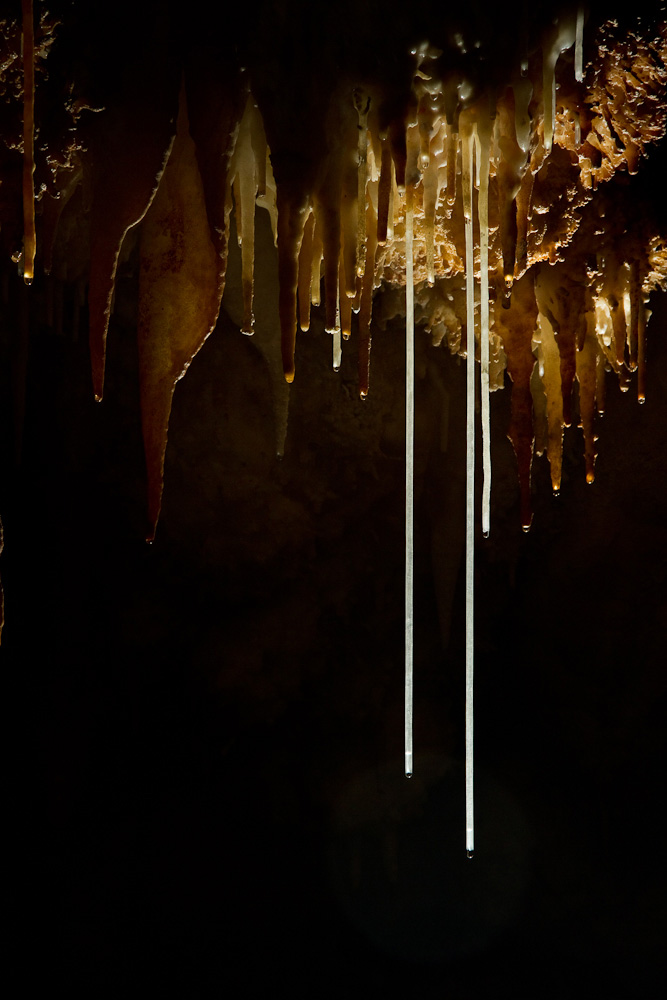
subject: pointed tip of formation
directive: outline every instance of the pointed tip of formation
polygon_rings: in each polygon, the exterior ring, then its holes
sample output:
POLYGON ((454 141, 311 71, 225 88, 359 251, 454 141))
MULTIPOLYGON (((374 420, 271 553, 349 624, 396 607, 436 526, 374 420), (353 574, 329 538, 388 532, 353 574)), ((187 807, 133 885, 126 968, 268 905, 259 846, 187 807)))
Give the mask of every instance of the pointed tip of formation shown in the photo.
POLYGON ((466 852, 466 856, 468 860, 472 860, 474 856, 474 850, 472 849, 467 849, 466 852))
POLYGON ((284 375, 286 383, 291 384, 294 380, 294 374, 295 376, 294 370, 290 370, 292 371, 285 371, 284 375))

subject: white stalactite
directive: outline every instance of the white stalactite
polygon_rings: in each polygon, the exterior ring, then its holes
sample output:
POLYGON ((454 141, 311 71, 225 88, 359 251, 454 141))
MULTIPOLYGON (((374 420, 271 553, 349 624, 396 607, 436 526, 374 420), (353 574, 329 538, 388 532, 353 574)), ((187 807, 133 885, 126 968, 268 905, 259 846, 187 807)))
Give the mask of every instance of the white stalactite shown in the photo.
POLYGON ((405 773, 409 778, 413 770, 413 575, 414 553, 414 509, 413 505, 414 491, 414 285, 413 262, 413 192, 410 186, 406 193, 405 238, 406 270, 406 386, 405 421, 406 432, 405 483, 405 694, 405 773))
POLYGON ((491 132, 491 119, 487 122, 480 123, 476 130, 480 142, 475 148, 481 160, 477 167, 480 177, 478 201, 478 213, 480 241, 480 341, 481 387, 482 447, 483 453, 482 530, 484 537, 488 537, 490 530, 491 451, 490 453, 490 397, 489 358, 489 300, 488 257, 489 232, 488 217, 489 159, 491 132))
POLYGON ((467 317, 466 364, 467 374, 466 393, 467 397, 466 412, 467 445, 466 482, 467 501, 466 508, 466 659, 465 682, 465 753, 466 775, 466 852, 471 858, 474 851, 474 768, 473 745, 474 609, 474 511, 475 489, 475 341, 474 296, 473 222, 472 211, 473 175, 473 136, 471 126, 467 123, 461 126, 462 170, 462 190, 465 227, 466 261, 466 299, 467 317))

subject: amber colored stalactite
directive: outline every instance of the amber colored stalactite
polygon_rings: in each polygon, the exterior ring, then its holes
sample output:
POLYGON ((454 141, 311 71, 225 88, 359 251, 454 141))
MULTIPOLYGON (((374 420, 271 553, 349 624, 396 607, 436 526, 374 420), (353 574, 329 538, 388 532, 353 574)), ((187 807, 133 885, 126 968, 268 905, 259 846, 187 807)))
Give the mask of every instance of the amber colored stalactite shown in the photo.
POLYGON ((311 212, 304 227, 304 232, 299 259, 298 283, 299 325, 302 332, 307 332, 310 326, 311 291, 313 266, 315 214, 311 212))
POLYGON ((453 206, 456 200, 457 164, 458 137, 456 133, 449 125, 447 130, 446 151, 446 198, 448 206, 453 206))
POLYGON ((616 362, 619 367, 623 364, 625 352, 626 338, 626 318, 623 300, 614 296, 610 302, 613 330, 613 342, 615 350, 616 362))
POLYGON ((506 282, 511 283, 514 276, 518 232, 516 196, 521 184, 522 174, 526 161, 525 154, 518 144, 516 135, 514 95, 511 88, 507 88, 505 95, 497 103, 497 141, 501 154, 498 161, 497 169, 500 228, 503 268, 506 282))
POLYGON ((278 209, 278 254, 279 300, 278 304, 281 333, 281 348, 284 374, 287 382, 292 382, 295 374, 294 357, 296 339, 297 313, 298 263, 306 218, 310 208, 309 203, 290 198, 279 186, 277 195, 278 209))
MULTIPOLYGON (((261 119, 253 98, 249 94, 239 129, 229 170, 233 177, 232 186, 234 197, 237 236, 242 250, 242 275, 243 317, 240 331, 251 336, 254 330, 253 298, 254 294, 255 228, 256 203, 260 181, 266 191, 266 149, 261 119), (264 176, 260 180, 258 167, 260 163, 264 163, 264 176)), ((224 284, 227 257, 223 254, 220 261, 220 285, 224 284)), ((223 164, 222 174, 224 178, 223 187, 226 191, 227 168, 223 164)), ((225 213, 225 228, 228 228, 228 209, 225 213)))
POLYGON ((352 310, 352 300, 345 291, 346 265, 345 255, 341 249, 339 276, 339 323, 342 336, 346 341, 351 337, 352 310))
POLYGON ((378 249, 376 220, 372 204, 369 200, 366 212, 368 240, 366 249, 365 268, 362 284, 359 317, 359 390, 361 398, 366 398, 369 392, 370 376, 371 330, 372 301, 373 297, 376 253, 378 249))
POLYGON ((34 17, 32 0, 22 0, 23 50, 23 166, 23 208, 24 230, 23 267, 24 280, 28 283, 33 281, 36 250, 35 209, 34 178, 35 163, 34 158, 34 109, 35 89, 34 66, 34 17))
POLYGON ((586 481, 590 484, 594 483, 595 475, 594 468, 596 455, 595 450, 595 424, 597 373, 597 358, 598 350, 593 328, 591 326, 593 314, 589 310, 584 321, 588 324, 585 334, 583 346, 576 351, 576 374, 579 387, 579 400, 580 422, 584 437, 584 452, 586 472, 586 481))
POLYGON ((561 265, 549 266, 541 265, 537 287, 540 310, 547 316, 554 330, 560 358, 561 386, 563 404, 563 419, 566 426, 570 426, 572 420, 571 411, 572 391, 576 370, 576 353, 578 345, 582 343, 586 332, 585 305, 585 289, 583 285, 571 279, 567 270, 561 265))
POLYGON ((565 426, 570 426, 572 422, 572 393, 574 380, 576 373, 576 357, 579 343, 585 334, 586 322, 583 310, 584 302, 584 287, 568 282, 558 289, 557 305, 554 315, 557 321, 556 340, 560 356, 561 386, 563 401, 563 417, 565 426))
POLYGON ((319 306, 321 302, 321 270, 323 253, 322 232, 322 226, 318 213, 315 214, 313 237, 311 269, 311 283, 310 288, 311 304, 315 306, 319 306))
POLYGON ((343 297, 354 298, 357 288, 358 190, 357 141, 357 129, 353 122, 349 122, 352 127, 345 130, 345 145, 343 153, 343 166, 341 196, 341 234, 342 280, 340 287, 341 301, 343 297))
POLYGON ((628 360, 628 366, 632 371, 636 370, 638 363, 639 319, 640 293, 641 295, 638 262, 633 259, 630 264, 629 292, 630 300, 630 324, 628 342, 629 355, 628 360))
POLYGON ((406 179, 407 149, 405 119, 401 118, 400 120, 393 120, 389 127, 388 136, 392 158, 394 165, 396 183, 400 190, 405 187, 406 179))
POLYGON ((380 245, 387 242, 387 231, 390 196, 392 184, 392 176, 393 164, 390 147, 385 136, 382 140, 382 147, 380 173, 378 193, 378 207, 377 240, 380 245))
POLYGON ((514 284, 510 308, 506 310, 497 300, 494 311, 495 330, 501 337, 507 360, 507 368, 512 381, 511 406, 511 421, 508 434, 516 453, 520 488, 521 524, 526 529, 530 527, 532 519, 530 488, 534 438, 533 425, 533 402, 531 392, 531 377, 535 363, 531 342, 537 319, 537 312, 532 275, 526 275, 514 284))
POLYGON ((209 234, 203 188, 194 145, 189 133, 186 103, 182 92, 176 137, 156 194, 144 221, 141 238, 138 335, 142 421, 148 483, 149 541, 154 535, 161 504, 163 474, 169 416, 175 386, 215 325, 220 304, 219 257, 209 234))
POLYGON ((528 266, 528 239, 529 217, 534 179, 533 171, 529 169, 524 173, 520 187, 516 197, 516 246, 515 273, 517 277, 523 274, 528 266))
MULTIPOLYGON (((125 30, 129 11, 120 6, 113 16, 113 41, 96 78, 75 80, 71 113, 76 153, 71 159, 49 150, 50 181, 40 207, 44 268, 49 271, 57 222, 82 175, 85 198, 77 196, 77 212, 90 211, 90 345, 95 395, 102 396, 107 332, 119 252, 127 230, 141 222, 158 190, 165 230, 159 237, 155 213, 144 219, 141 243, 141 341, 145 410, 157 382, 149 378, 147 358, 156 350, 156 369, 165 380, 156 417, 146 418, 153 517, 157 508, 170 392, 214 322, 224 287, 233 185, 237 232, 242 242, 243 331, 253 331, 253 228, 256 203, 268 209, 277 242, 282 365, 288 382, 293 379, 297 329, 311 329, 310 306, 319 304, 323 276, 325 327, 348 338, 359 314, 359 390, 367 395, 374 290, 405 283, 405 184, 413 193, 415 313, 438 343, 460 352, 464 298, 464 224, 458 172, 459 121, 495 120, 489 137, 488 276, 495 289, 489 377, 493 388, 502 385, 502 339, 514 393, 510 434, 518 457, 524 526, 530 520, 530 469, 533 451, 547 447, 555 489, 559 487, 563 428, 572 418, 572 387, 577 377, 589 480, 594 467, 594 406, 601 407, 605 364, 613 368, 626 389, 630 370, 639 367, 639 397, 644 395, 644 309, 651 290, 666 285, 664 239, 654 219, 637 220, 624 193, 648 148, 663 137, 667 120, 667 25, 659 23, 649 38, 631 37, 611 21, 584 34, 588 61, 584 78, 575 80, 571 54, 560 58, 572 31, 567 17, 559 24, 538 9, 523 14, 536 44, 525 52, 513 44, 497 51, 513 34, 500 17, 494 42, 482 36, 474 51, 434 26, 434 38, 409 47, 402 30, 375 25, 391 50, 374 62, 359 36, 346 45, 321 45, 321 25, 310 7, 285 3, 255 24, 242 13, 213 16, 211 32, 187 29, 157 2, 132 35, 125 30), (180 259, 185 239, 207 275, 212 246, 215 273, 198 317, 182 297, 195 275, 180 259), (183 78, 189 128, 187 140, 177 94, 183 78), (153 273, 164 291, 161 304, 146 284, 153 273), (181 138, 163 177, 178 118, 181 138), (193 205, 192 221, 173 222, 184 204, 193 205), (649 267, 647 240, 657 240, 658 259, 649 267), (115 52, 127 42, 126 58, 116 73, 115 52), (173 333, 177 315, 190 332, 173 333)), ((31 60, 32 3, 23 2, 25 64, 24 123, 32 121, 33 68, 36 64, 38 98, 45 47, 41 20, 31 60)), ((21 174, 19 131, 5 140, 14 172, 2 177, 5 202, 21 174)), ((339 43, 349 36, 333 14, 326 24, 339 43)), ((58 327, 57 289, 53 288, 51 316, 58 327)), ((37 114, 38 162, 45 132, 37 114)), ((83 21, 87 38, 98 20, 92 15, 83 21)), ((483 256, 474 248, 475 279, 483 256)), ((25 134, 23 180, 30 146, 25 134)), ((27 218, 24 263, 29 269, 27 218)), ((370 29, 362 17, 357 34, 370 29)))
POLYGON ((640 299, 638 311, 638 354, 637 358, 638 362, 638 384, 637 389, 638 401, 641 403, 645 402, 646 396, 646 309, 643 301, 640 299))

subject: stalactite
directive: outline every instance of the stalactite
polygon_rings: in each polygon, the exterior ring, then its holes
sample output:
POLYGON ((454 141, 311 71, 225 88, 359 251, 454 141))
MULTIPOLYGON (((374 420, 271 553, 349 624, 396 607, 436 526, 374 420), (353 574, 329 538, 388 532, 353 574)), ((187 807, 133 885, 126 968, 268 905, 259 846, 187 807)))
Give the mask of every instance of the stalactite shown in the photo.
MULTIPOLYGON (((583 430, 587 482, 594 482, 596 415, 604 411, 605 368, 613 368, 624 391, 638 368, 638 400, 646 398, 645 331, 650 291, 667 286, 667 241, 654 220, 634 216, 619 182, 611 196, 600 194, 620 173, 631 179, 641 159, 667 129, 667 27, 650 39, 621 36, 611 21, 597 36, 586 26, 586 54, 597 52, 597 64, 584 70, 584 5, 557 18, 524 12, 535 32, 535 50, 515 53, 503 72, 473 27, 452 37, 439 30, 399 56, 412 59, 412 73, 397 74, 353 62, 338 76, 315 70, 310 54, 298 63, 303 79, 279 92, 277 66, 265 67, 249 39, 238 50, 200 32, 182 43, 164 10, 120 75, 105 82, 103 107, 68 98, 73 131, 80 130, 79 144, 70 157, 46 155, 41 170, 51 178, 37 222, 43 268, 51 269, 57 224, 82 179, 90 215, 89 335, 94 394, 102 399, 107 335, 120 251, 130 229, 141 224, 138 339, 151 538, 160 508, 168 419, 174 387, 215 325, 225 283, 231 211, 241 247, 242 333, 255 332, 255 206, 268 210, 277 251, 279 342, 273 343, 272 374, 281 361, 286 382, 294 380, 297 332, 315 328, 310 306, 319 307, 324 279, 324 326, 332 336, 332 366, 340 369, 344 341, 358 333, 359 394, 369 394, 373 296, 379 285, 405 286, 406 386, 405 768, 412 773, 414 394, 414 325, 420 318, 434 341, 466 355, 467 419, 466 603, 466 847, 474 850, 472 733, 474 619, 475 423, 475 283, 479 274, 479 345, 483 480, 481 522, 484 536, 491 526, 490 390, 501 385, 505 366, 512 381, 510 437, 518 460, 521 527, 531 525, 530 477, 534 455, 547 452, 554 492, 561 488, 563 432, 575 416, 583 430), (573 60, 559 57, 574 45, 573 60)), ((22 0, 23 34, 22 141, 11 135, 6 147, 22 153, 23 271, 27 283, 33 279, 35 254, 35 108, 35 47, 32 0, 22 0)), ((62 273, 55 273, 47 317, 56 328, 62 325, 62 273)), ((281 383, 277 452, 284 441, 288 388, 281 383)), ((77 274, 73 318, 78 324, 85 275, 77 274)))
POLYGON ((319 307, 321 299, 321 270, 323 253, 322 226, 320 220, 319 215, 315 213, 314 221, 311 281, 311 304, 319 307))
POLYGON ((241 123, 234 153, 233 167, 237 172, 233 182, 236 205, 237 232, 242 252, 242 281, 244 308, 241 332, 251 336, 254 330, 253 299, 254 271, 254 257, 255 205, 258 192, 258 181, 257 162, 252 140, 252 123, 257 111, 253 101, 249 96, 245 113, 241 123))
MULTIPOLYGON (((299 258, 298 273, 299 328, 306 333, 310 327, 311 292, 313 278, 314 260, 314 242, 315 214, 311 211, 304 228, 304 234, 299 258)), ((319 291, 319 273, 318 274, 318 293, 319 291)), ((317 266, 319 272, 319 260, 317 266)))
POLYGON ((553 493, 559 494, 561 486, 562 454, 563 429, 565 424, 563 412, 563 399, 561 384, 560 358, 554 335, 554 331, 550 319, 540 311, 535 338, 539 346, 538 358, 539 372, 546 398, 547 442, 547 454, 550 466, 553 493))
POLYGON ((340 333, 343 339, 348 340, 351 335, 352 307, 352 300, 349 295, 344 292, 346 275, 346 261, 344 253, 341 251, 339 274, 339 299, 338 320, 337 325, 340 329, 340 333))
POLYGON ((388 224, 393 171, 393 163, 389 143, 386 136, 382 140, 382 150, 378 196, 378 214, 377 237, 378 243, 382 245, 386 243, 388 236, 388 224))
POLYGON ((169 414, 175 386, 215 325, 220 304, 216 250, 209 235, 202 180, 199 172, 194 144, 189 133, 186 101, 182 90, 176 137, 156 194, 142 226, 138 331, 141 406, 147 470, 149 503, 149 539, 153 538, 160 511, 169 414))
POLYGON ((414 349, 414 277, 413 254, 413 215, 414 193, 412 186, 408 184, 405 203, 405 264, 406 322, 405 417, 405 774, 409 777, 413 772, 413 688, 414 622, 413 609, 414 587, 414 378, 415 372, 414 349))
POLYGON ((594 468, 596 455, 595 450, 595 413, 597 374, 597 344, 591 324, 592 317, 591 313, 587 313, 587 325, 584 336, 584 341, 576 354, 576 372, 579 389, 580 424, 584 435, 584 451, 587 483, 592 484, 595 478, 594 468))
POLYGON ((368 244, 366 249, 365 268, 362 284, 358 327, 359 331, 359 388, 360 396, 363 400, 368 396, 370 380, 371 325, 375 270, 375 262, 377 246, 377 236, 376 219, 372 203, 369 199, 366 212, 367 218, 368 244))
POLYGON ((370 97, 362 90, 356 89, 354 93, 354 102, 358 117, 358 144, 357 153, 358 157, 357 172, 357 230, 356 255, 356 273, 359 278, 364 276, 367 240, 366 221, 366 192, 368 169, 367 144, 368 132, 368 113, 370 105, 370 97))
POLYGON ((474 850, 474 750, 473 728, 474 720, 473 697, 474 653, 474 547, 475 505, 475 338, 474 293, 473 220, 472 209, 473 187, 473 155, 474 143, 471 123, 462 121, 460 129, 462 170, 461 179, 465 233, 466 315, 467 332, 466 341, 466 423, 467 445, 466 475, 466 635, 465 734, 466 794, 466 849, 468 857, 472 857, 474 850))
POLYGON ((31 284, 33 280, 36 249, 34 173, 35 168, 34 153, 34 109, 35 91, 34 68, 34 16, 32 0, 22 0, 23 87, 23 215, 24 223, 23 276, 26 283, 31 284))
POLYGON ((489 266, 488 249, 489 233, 488 210, 488 194, 490 159, 491 120, 483 118, 477 121, 475 134, 479 137, 479 170, 480 180, 478 200, 479 241, 480 249, 480 345, 483 470, 482 531, 484 536, 488 537, 490 529, 491 455, 490 449, 489 354, 490 329, 489 324, 489 266))

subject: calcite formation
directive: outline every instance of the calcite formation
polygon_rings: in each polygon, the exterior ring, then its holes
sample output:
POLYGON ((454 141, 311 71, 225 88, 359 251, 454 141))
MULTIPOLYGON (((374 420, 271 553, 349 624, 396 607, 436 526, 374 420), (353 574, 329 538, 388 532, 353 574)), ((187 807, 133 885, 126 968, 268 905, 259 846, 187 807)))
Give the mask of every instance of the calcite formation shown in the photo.
POLYGON ((563 428, 576 418, 583 428, 587 480, 594 480, 596 412, 603 408, 605 372, 615 371, 624 389, 637 368, 639 400, 644 396, 645 333, 649 295, 667 283, 667 230, 644 193, 653 148, 663 140, 667 121, 667 22, 654 3, 613 20, 602 4, 519 5, 488 13, 444 14, 435 3, 415 13, 383 4, 261 4, 250 13, 191 13, 178 4, 21 3, 3 3, 0 70, 0 195, 2 268, 18 268, 29 283, 46 273, 87 290, 93 392, 103 397, 106 340, 118 260, 138 233, 140 285, 138 342, 149 501, 149 538, 158 523, 169 414, 174 386, 215 326, 224 291, 231 212, 242 249, 244 334, 253 334, 254 217, 258 207, 270 213, 278 261, 280 341, 284 378, 293 381, 295 337, 310 325, 310 308, 323 308, 336 368, 354 324, 358 330, 360 395, 372 391, 371 320, 404 311, 406 272, 406 230, 411 223, 415 319, 443 349, 471 353, 461 332, 472 321, 484 393, 512 380, 511 438, 518 460, 523 527, 531 523, 530 474, 534 454, 548 453, 553 489, 559 491, 563 428), (465 254, 468 223, 474 252, 465 254), (466 195, 466 162, 473 175, 466 195))

